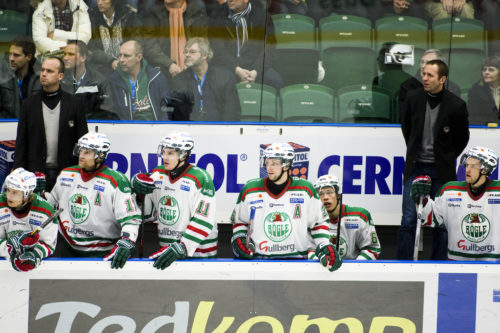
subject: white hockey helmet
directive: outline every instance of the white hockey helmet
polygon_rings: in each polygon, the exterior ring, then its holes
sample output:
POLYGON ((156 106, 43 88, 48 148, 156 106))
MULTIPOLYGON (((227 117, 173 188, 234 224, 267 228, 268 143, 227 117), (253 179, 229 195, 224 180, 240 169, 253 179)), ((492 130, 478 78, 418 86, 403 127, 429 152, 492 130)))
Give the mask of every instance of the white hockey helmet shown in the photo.
POLYGON ((287 167, 290 169, 292 165, 294 159, 295 153, 293 147, 288 143, 273 143, 266 148, 263 153, 262 166, 265 167, 265 163, 267 158, 276 159, 280 159, 283 167, 287 167))
POLYGON ((37 181, 35 174, 26 170, 22 168, 17 168, 8 175, 5 180, 5 188, 8 188, 12 190, 18 190, 22 192, 23 196, 23 200, 30 197, 33 193, 36 187, 37 181))
POLYGON ((167 148, 173 149, 179 153, 179 159, 188 158, 191 152, 194 147, 194 139, 189 133, 177 131, 173 131, 163 138, 160 142, 157 153, 159 157, 162 157, 163 151, 166 147, 167 148))
POLYGON ((481 163, 481 170, 484 170, 487 176, 491 175, 496 168, 498 163, 498 158, 494 151, 488 148, 477 146, 470 149, 465 153, 461 156, 460 164, 465 166, 466 160, 470 157, 478 159, 481 163))
POLYGON ((318 178, 314 185, 315 188, 318 193, 322 188, 327 187, 332 187, 335 191, 338 195, 339 194, 340 184, 338 177, 337 177, 333 174, 327 174, 329 175, 324 175, 318 178))
POLYGON ((81 137, 76 144, 73 152, 74 156, 78 157, 81 149, 84 148, 95 152, 95 160, 99 159, 104 162, 110 150, 110 141, 106 134, 93 132, 89 132, 81 137))

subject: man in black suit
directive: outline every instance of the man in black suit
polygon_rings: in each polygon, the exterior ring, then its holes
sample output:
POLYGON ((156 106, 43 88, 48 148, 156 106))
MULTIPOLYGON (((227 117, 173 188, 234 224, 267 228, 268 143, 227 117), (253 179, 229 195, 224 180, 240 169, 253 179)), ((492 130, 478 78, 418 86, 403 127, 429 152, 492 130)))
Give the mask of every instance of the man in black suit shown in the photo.
POLYGON ((40 81, 43 90, 23 101, 18 124, 14 162, 14 169, 21 167, 33 172, 41 172, 46 174, 46 188, 49 192, 55 183, 58 173, 64 168, 78 163, 73 154, 73 149, 79 138, 88 132, 85 116, 85 111, 80 103, 71 95, 62 91, 60 85, 65 68, 63 61, 55 57, 49 57, 42 63, 40 81))
MULTIPOLYGON (((456 160, 466 146, 469 140, 468 117, 467 107, 464 101, 444 88, 448 73, 448 68, 442 60, 430 60, 424 67, 422 78, 423 87, 409 91, 401 109, 401 127, 407 148, 404 175, 403 202, 403 210, 401 226, 398 233, 398 259, 403 260, 412 259, 415 236, 416 218, 416 208, 410 194, 411 183, 418 175, 427 175, 431 177, 432 183, 431 195, 433 196, 445 182, 456 180, 456 160)), ((434 234, 432 260, 445 260, 447 252, 447 233, 445 229, 435 228, 434 234)))

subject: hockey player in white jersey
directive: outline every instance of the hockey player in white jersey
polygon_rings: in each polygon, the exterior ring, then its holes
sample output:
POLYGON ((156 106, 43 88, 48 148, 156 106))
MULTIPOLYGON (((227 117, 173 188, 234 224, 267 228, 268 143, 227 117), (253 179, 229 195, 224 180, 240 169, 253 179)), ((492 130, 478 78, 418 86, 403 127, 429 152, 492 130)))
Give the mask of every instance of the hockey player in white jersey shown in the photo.
POLYGON ((262 162, 267 171, 268 177, 248 181, 241 191, 231 218, 233 226, 232 248, 236 257, 243 259, 261 258, 266 259, 297 258, 307 258, 309 248, 314 247, 322 265, 327 267, 331 271, 337 270, 341 266, 342 262, 336 250, 329 240, 328 227, 322 215, 321 206, 317 193, 312 184, 306 180, 290 177, 289 173, 294 157, 294 149, 287 143, 273 143, 264 150, 262 162))
POLYGON ((142 218, 131 193, 130 182, 122 173, 113 170, 104 164, 110 148, 110 142, 106 134, 90 132, 81 137, 75 147, 74 153, 79 159, 79 165, 63 169, 57 179, 56 184, 48 197, 49 202, 57 207, 63 208, 59 223, 59 231, 71 256, 104 257, 104 261, 111 260, 111 268, 122 268, 135 251, 135 243, 142 218))
POLYGON ((497 155, 490 149, 482 147, 474 147, 466 152, 462 157, 460 162, 465 168, 465 174, 466 180, 461 182, 456 181, 446 183, 440 190, 433 201, 429 196, 431 181, 427 175, 417 177, 413 182, 411 188, 411 194, 414 201, 418 203, 423 196, 424 206, 422 212, 422 222, 424 226, 434 227, 441 224, 445 225, 449 233, 448 246, 448 259, 455 260, 475 260, 496 261, 500 259, 500 182, 492 180, 489 177, 497 166, 498 160, 497 155))
POLYGON ((338 178, 332 174, 320 176, 314 185, 318 193, 323 206, 323 216, 328 224, 329 228, 330 238, 332 244, 337 244, 337 240, 339 220, 339 214, 341 211, 340 224, 340 233, 338 243, 338 250, 342 259, 371 260, 377 259, 381 251, 381 246, 370 213, 364 208, 348 206, 340 203, 340 183, 338 178))
POLYGON ((5 192, 0 195, 0 256, 10 260, 13 268, 18 271, 29 271, 35 269, 43 259, 51 255, 55 249, 57 237, 57 223, 50 220, 54 213, 54 209, 45 199, 34 193, 36 185, 36 175, 21 168, 17 168, 5 179, 5 192), (48 225, 42 225, 47 221, 48 225))
POLYGON ((155 259, 154 267, 162 270, 168 267, 176 260, 188 257, 199 258, 215 258, 217 254, 218 236, 217 224, 215 220, 216 206, 214 184, 209 174, 204 170, 187 162, 194 147, 194 141, 191 135, 187 133, 174 131, 162 139, 158 147, 158 154, 163 160, 163 164, 155 168, 151 175, 143 173, 136 174, 132 180, 133 191, 140 195, 145 195, 144 202, 144 214, 147 221, 157 220, 159 242, 162 247, 148 258, 155 259))

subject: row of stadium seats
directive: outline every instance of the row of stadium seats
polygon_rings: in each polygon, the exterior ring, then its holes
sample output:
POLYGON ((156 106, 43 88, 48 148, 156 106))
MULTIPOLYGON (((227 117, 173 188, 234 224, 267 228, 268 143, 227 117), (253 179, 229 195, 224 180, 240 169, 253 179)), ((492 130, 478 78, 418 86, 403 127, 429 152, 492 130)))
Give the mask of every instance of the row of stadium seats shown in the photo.
POLYGON ((420 18, 403 16, 391 16, 377 20, 373 29, 370 19, 354 16, 333 14, 321 20, 317 30, 314 20, 306 16, 295 14, 273 15, 277 44, 277 60, 274 65, 283 77, 286 85, 298 83, 317 83, 318 60, 322 60, 326 75, 323 84, 335 90, 348 85, 371 82, 375 74, 378 50, 387 42, 392 42, 414 46, 414 57, 415 61, 413 66, 403 66, 404 70, 412 75, 417 72, 421 55, 427 48, 437 48, 449 56, 450 78, 463 89, 469 89, 480 77, 482 60, 487 56, 487 32, 482 21, 457 17, 441 19, 434 21, 430 30, 426 21, 420 18))
POLYGON ((266 85, 243 83, 237 85, 237 89, 241 107, 241 121, 267 121, 272 122, 276 121, 291 122, 323 122, 327 123, 340 122, 369 122, 390 123, 397 121, 397 113, 389 91, 368 85, 355 85, 342 88, 335 93, 328 87, 316 84, 299 84, 287 86, 282 89, 278 98, 274 88, 266 85))

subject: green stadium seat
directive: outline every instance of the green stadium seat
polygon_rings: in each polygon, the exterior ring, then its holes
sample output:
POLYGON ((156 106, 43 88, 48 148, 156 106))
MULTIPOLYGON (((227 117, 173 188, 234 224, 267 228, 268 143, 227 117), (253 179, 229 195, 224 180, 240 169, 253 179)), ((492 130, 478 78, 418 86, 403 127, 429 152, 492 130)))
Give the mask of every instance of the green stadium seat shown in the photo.
POLYGON ((334 100, 333 91, 329 88, 321 85, 313 84, 298 84, 285 87, 281 89, 281 120, 287 122, 334 122, 334 100))
POLYGON ((0 53, 8 53, 9 46, 14 37, 18 35, 30 35, 30 31, 28 29, 28 13, 20 12, 12 10, 8 10, 0 9, 0 53))
POLYGON ((434 21, 432 27, 432 43, 434 48, 445 49, 473 49, 482 51, 487 55, 487 40, 486 33, 483 22, 479 20, 457 17, 447 18, 434 21))
POLYGON ((333 14, 320 20, 319 25, 319 46, 321 51, 325 50, 332 47, 355 47, 372 49, 372 28, 371 21, 365 18, 351 15, 341 15, 333 14))
POLYGON ((451 49, 443 50, 448 56, 449 75, 448 79, 454 82, 463 90, 467 90, 471 88, 473 84, 481 78, 481 65, 486 56, 486 55, 483 51, 472 49, 451 49))
POLYGON ((272 122, 277 121, 277 103, 276 92, 274 88, 270 86, 251 83, 239 83, 237 86, 237 90, 240 102, 241 110, 241 121, 267 121, 272 122))
POLYGON ((316 49, 316 32, 314 19, 303 15, 295 14, 279 14, 275 15, 272 15, 278 49, 284 48, 293 49, 316 49))
POLYGON ((337 118, 339 122, 368 123, 391 123, 393 120, 392 101, 390 92, 380 88, 369 85, 355 85, 342 88, 338 91, 338 103, 337 110, 338 114, 337 118))

